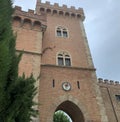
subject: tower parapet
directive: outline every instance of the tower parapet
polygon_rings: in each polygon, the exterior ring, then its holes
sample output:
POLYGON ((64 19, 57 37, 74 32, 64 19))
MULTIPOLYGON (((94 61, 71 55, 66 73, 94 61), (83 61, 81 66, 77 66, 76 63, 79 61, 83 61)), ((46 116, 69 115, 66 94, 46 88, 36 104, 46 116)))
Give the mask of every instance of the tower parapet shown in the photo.
POLYGON ((46 16, 42 14, 41 15, 37 15, 34 10, 29 9, 28 12, 24 11, 22 11, 21 7, 17 6, 15 6, 15 10, 13 16, 13 21, 19 21, 20 25, 19 23, 19 26, 23 26, 25 22, 26 23, 29 23, 32 30, 35 26, 37 26, 41 29, 40 30, 42 29, 42 31, 46 29, 47 25, 46 18, 46 16))
POLYGON ((109 85, 120 86, 120 82, 118 81, 111 80, 100 78, 98 78, 98 81, 99 85, 109 85))
POLYGON ((65 5, 61 6, 60 7, 58 3, 54 3, 54 5, 50 4, 51 3, 47 1, 46 3, 42 3, 38 1, 37 0, 36 8, 36 12, 37 14, 44 13, 54 15, 61 15, 67 17, 77 18, 81 18, 83 21, 85 18, 84 13, 82 8, 78 8, 77 10, 74 6, 71 6, 71 8, 69 8, 65 5))

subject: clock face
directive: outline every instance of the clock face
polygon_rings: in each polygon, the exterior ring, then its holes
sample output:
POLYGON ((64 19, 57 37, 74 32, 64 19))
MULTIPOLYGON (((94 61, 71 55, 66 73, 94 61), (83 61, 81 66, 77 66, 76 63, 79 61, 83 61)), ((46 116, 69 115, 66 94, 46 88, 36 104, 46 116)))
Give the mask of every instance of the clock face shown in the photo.
POLYGON ((65 82, 62 84, 63 90, 68 91, 71 89, 71 86, 69 82, 65 82))

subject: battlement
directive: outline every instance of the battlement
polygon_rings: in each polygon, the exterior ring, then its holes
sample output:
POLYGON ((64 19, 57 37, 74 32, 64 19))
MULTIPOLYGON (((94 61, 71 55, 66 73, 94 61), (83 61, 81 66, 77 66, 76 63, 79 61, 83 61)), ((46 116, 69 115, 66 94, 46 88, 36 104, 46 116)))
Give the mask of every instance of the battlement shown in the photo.
POLYGON ((16 15, 16 14, 21 16, 25 16, 30 18, 37 19, 42 21, 46 21, 46 16, 42 14, 40 15, 36 14, 34 10, 28 9, 27 13, 26 11, 22 11, 22 8, 19 6, 15 6, 15 10, 14 15, 16 15))
POLYGON ((58 3, 54 3, 54 5, 53 5, 49 2, 47 1, 46 3, 42 3, 38 1, 37 0, 36 11, 37 13, 41 12, 39 13, 44 13, 53 15, 57 14, 55 15, 62 15, 68 17, 81 18, 83 21, 85 18, 84 13, 82 8, 78 8, 77 10, 74 6, 72 6, 69 8, 65 5, 63 3, 63 6, 59 6, 59 4, 58 3))
POLYGON ((98 81, 99 85, 109 85, 120 86, 120 82, 118 81, 110 80, 106 79, 98 78, 98 81))
POLYGON ((46 18, 46 16, 42 14, 40 15, 36 14, 35 11, 30 9, 26 12, 27 11, 22 11, 22 8, 18 6, 15 6, 15 10, 13 16, 13 21, 19 21, 20 22, 20 26, 24 25, 24 23, 28 23, 31 24, 31 28, 33 28, 35 26, 39 26, 40 28, 43 27, 41 28, 46 29, 47 25, 46 18))

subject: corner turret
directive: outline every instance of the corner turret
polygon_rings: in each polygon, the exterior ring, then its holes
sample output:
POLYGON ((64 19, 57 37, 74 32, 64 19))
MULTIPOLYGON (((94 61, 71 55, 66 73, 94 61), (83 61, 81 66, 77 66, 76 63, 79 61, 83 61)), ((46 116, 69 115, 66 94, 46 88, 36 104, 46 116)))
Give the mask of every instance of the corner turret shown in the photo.
POLYGON ((16 25, 18 26, 22 26, 26 23, 29 23, 30 26, 28 27, 34 30, 36 30, 36 25, 37 27, 37 31, 39 27, 39 31, 44 31, 47 26, 46 17, 45 15, 39 15, 35 14, 35 11, 30 9, 29 8, 28 12, 24 11, 22 11, 21 7, 17 6, 15 6, 15 11, 13 15, 13 22, 16 21, 18 22, 19 20, 19 24, 16 25))

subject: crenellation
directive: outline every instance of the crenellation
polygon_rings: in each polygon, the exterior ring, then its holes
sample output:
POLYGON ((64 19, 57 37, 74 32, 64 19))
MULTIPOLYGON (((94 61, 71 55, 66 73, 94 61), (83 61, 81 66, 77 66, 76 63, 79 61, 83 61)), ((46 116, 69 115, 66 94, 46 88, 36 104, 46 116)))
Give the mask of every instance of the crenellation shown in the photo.
POLYGON ((115 81, 115 85, 119 85, 119 81, 115 81))
POLYGON ((15 6, 15 10, 17 10, 21 11, 23 9, 19 6, 15 6))
POLYGON ((75 7, 73 6, 71 6, 71 10, 75 11, 75 7))
POLYGON ((59 7, 59 4, 58 3, 54 3, 55 8, 56 7, 59 7))
POLYGON ((83 12, 83 8, 79 7, 78 10, 82 10, 83 12))
POLYGON ((101 83, 103 83, 103 78, 98 78, 98 82, 101 83))
POLYGON ((34 14, 34 10, 28 9, 28 13, 33 14, 34 14))
POLYGON ((104 79, 104 83, 107 83, 105 84, 109 83, 109 80, 108 79, 104 79))
POLYGON ((37 15, 34 10, 28 9, 28 12, 24 11, 22 11, 22 8, 18 6, 15 6, 15 11, 13 15, 13 26, 25 28, 27 29, 31 29, 37 31, 42 31, 46 30, 41 28, 44 26, 45 28, 47 23, 46 22, 46 16, 44 15, 37 15))
POLYGON ((50 5, 50 2, 48 1, 46 1, 46 5, 50 5))
POLYGON ((54 14, 53 11, 56 10, 57 10, 58 15, 61 15, 61 14, 62 13, 64 14, 62 14, 63 16, 66 16, 66 14, 65 15, 66 12, 69 13, 70 16, 67 16, 68 17, 73 17, 72 15, 74 14, 74 17, 79 19, 80 19, 80 17, 83 22, 85 18, 84 13, 82 8, 78 8, 77 10, 74 6, 72 6, 69 8, 65 5, 63 3, 63 6, 59 6, 59 4, 58 3, 54 3, 54 5, 50 4, 50 2, 45 2, 47 3, 39 3, 37 6, 36 10, 41 10, 36 12, 39 13, 45 13, 49 14, 53 15, 54 14), (47 10, 50 9, 51 10, 51 14, 50 12, 48 13, 47 10), (61 11, 63 12, 59 12, 61 11))
POLYGON ((106 79, 98 78, 98 83, 104 85, 104 84, 107 85, 112 85, 117 86, 115 85, 120 85, 120 82, 119 81, 115 81, 106 79))
POLYGON ((45 25, 46 21, 46 16, 42 14, 40 15, 36 14, 34 10, 29 9, 28 11, 22 11, 22 8, 18 6, 15 6, 15 11, 13 16, 17 16, 15 15, 22 17, 27 17, 33 20, 35 20, 42 21, 45 25))
POLYGON ((113 82, 115 81, 111 80, 109 81, 111 85, 115 83, 113 82))
POLYGON ((65 5, 63 4, 62 8, 67 9, 67 5, 65 5))

